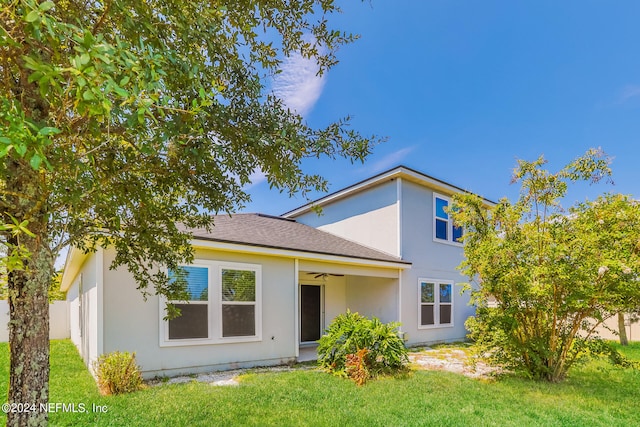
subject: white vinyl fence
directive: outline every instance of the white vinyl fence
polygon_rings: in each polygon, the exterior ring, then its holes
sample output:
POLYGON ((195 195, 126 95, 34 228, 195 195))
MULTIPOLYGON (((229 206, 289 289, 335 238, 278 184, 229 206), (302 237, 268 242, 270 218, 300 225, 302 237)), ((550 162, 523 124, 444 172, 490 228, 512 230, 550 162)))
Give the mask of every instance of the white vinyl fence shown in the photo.
MULTIPOLYGON (((614 315, 605 322, 606 327, 602 327, 598 330, 600 337, 605 339, 618 340, 619 338, 618 334, 610 331, 617 331, 618 329, 617 316, 614 315)), ((629 316, 630 315, 625 315, 625 321, 627 337, 629 341, 640 341, 640 323, 636 319, 629 316)))
MULTIPOLYGON (((69 316, 68 301, 54 301, 50 306, 50 339, 64 339, 70 337, 69 316)), ((8 327, 9 317, 9 306, 7 300, 0 300, 0 342, 7 342, 9 339, 8 327)))

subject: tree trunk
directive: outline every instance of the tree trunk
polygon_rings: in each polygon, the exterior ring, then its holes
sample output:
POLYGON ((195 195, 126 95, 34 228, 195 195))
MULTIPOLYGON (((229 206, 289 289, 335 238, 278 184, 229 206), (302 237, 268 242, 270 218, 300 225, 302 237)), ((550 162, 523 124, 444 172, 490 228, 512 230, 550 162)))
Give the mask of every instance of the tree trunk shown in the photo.
POLYGON ((617 315, 618 320, 619 340, 621 345, 626 346, 628 345, 628 340, 626 330, 624 312, 618 312, 617 315))
POLYGON ((47 426, 48 414, 44 410, 48 402, 49 380, 49 313, 48 290, 52 275, 53 258, 47 245, 30 238, 32 245, 27 245, 32 255, 27 262, 23 271, 12 271, 9 275, 9 296, 10 318, 9 329, 10 351, 10 383, 8 401, 11 409, 7 415, 7 426, 47 426))
POLYGON ((5 223, 28 221, 27 226, 29 233, 17 229, 12 232, 5 232, 9 260, 13 259, 22 259, 22 266, 18 268, 14 265, 8 272, 8 289, 10 314, 9 331, 10 361, 10 380, 8 397, 7 426, 46 426, 48 421, 47 409, 49 389, 49 312, 48 291, 53 275, 53 255, 49 246, 48 235, 48 219, 49 215, 46 211, 46 199, 43 175, 29 167, 16 162, 9 162, 7 167, 11 170, 5 186, 18 196, 8 198, 6 205, 10 207, 3 218, 5 223), (24 257, 24 250, 29 251, 29 257, 24 257))

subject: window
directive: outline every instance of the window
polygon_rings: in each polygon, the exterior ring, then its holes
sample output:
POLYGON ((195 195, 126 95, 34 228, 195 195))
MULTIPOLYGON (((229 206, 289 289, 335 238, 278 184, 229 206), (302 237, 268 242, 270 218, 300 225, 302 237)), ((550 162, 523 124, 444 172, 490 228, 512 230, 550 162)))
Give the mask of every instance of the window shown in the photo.
POLYGON ((251 336, 255 335, 256 295, 256 270, 240 270, 221 268, 222 298, 222 337, 245 336, 251 336))
POLYGON ((167 271, 171 281, 184 281, 188 296, 188 301, 171 301, 181 312, 181 316, 170 320, 163 320, 165 300, 160 300, 161 310, 160 346, 168 346, 214 344, 230 342, 260 341, 261 337, 261 265, 203 260, 196 260, 192 265, 182 266, 180 271, 167 271))
POLYGON ((453 302, 452 294, 453 286, 452 282, 424 279, 420 279, 419 284, 419 327, 452 326, 453 302))
POLYGON ((174 305, 181 310, 181 316, 168 321, 168 339, 200 339, 209 337, 208 305, 209 279, 209 269, 206 267, 188 266, 184 266, 181 272, 177 271, 169 271, 169 276, 172 281, 185 281, 189 298, 188 302, 177 301, 173 301, 174 305))
POLYGON ((434 240, 438 240, 455 243, 461 243, 463 234, 463 230, 461 226, 456 226, 453 221, 448 212, 450 201, 448 198, 434 193, 434 240))

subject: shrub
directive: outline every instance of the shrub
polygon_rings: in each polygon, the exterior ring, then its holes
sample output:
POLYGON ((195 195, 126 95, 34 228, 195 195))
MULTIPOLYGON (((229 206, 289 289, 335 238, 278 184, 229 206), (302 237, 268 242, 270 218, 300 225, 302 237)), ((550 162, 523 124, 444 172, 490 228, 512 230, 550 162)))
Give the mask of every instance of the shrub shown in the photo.
POLYGON ((399 322, 393 322, 385 324, 375 317, 370 319, 355 313, 349 311, 336 317, 319 341, 318 354, 318 362, 321 367, 331 372, 352 378, 357 383, 362 384, 369 378, 382 373, 396 373, 403 370, 408 362, 407 351, 403 341, 398 332, 399 322))
POLYGON ((371 375, 366 363, 366 357, 369 349, 364 348, 353 354, 349 354, 346 356, 345 369, 346 376, 354 381, 358 385, 362 385, 369 379, 371 375))
POLYGON ((105 395, 128 393, 141 389, 143 384, 139 366, 135 362, 135 353, 121 352, 114 352, 100 356, 94 364, 98 385, 101 393, 105 395))

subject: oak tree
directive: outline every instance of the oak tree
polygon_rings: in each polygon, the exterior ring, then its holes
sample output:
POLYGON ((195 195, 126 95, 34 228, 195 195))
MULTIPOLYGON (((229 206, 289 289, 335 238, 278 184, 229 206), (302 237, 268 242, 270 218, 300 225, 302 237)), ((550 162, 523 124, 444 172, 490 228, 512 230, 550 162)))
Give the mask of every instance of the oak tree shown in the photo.
MULTIPOLYGON (((111 267, 125 266, 133 274, 142 292, 165 295, 169 301, 184 299, 184 288, 152 266, 164 265, 171 269, 193 258, 189 235, 177 226, 182 223, 186 228, 213 226, 210 213, 235 211, 250 199, 244 189, 254 172, 262 171, 271 187, 290 193, 324 190, 327 182, 320 176, 303 173, 300 162, 306 157, 343 156, 352 160, 364 160, 374 141, 348 128, 348 117, 316 130, 269 91, 268 81, 281 70, 284 59, 295 54, 315 61, 320 74, 336 64, 336 49, 356 37, 331 28, 328 17, 339 10, 332 0, 242 0, 238 1, 102 0, 0 0, 0 244, 4 247, 10 312, 11 371, 8 403, 47 403, 49 354, 47 291, 52 280, 54 260, 61 248, 71 245, 89 251, 100 245, 114 247, 118 253, 111 267)), ((46 412, 8 413, 10 425, 47 424, 46 412)))

